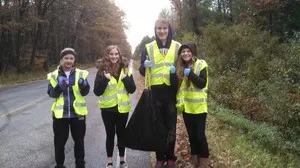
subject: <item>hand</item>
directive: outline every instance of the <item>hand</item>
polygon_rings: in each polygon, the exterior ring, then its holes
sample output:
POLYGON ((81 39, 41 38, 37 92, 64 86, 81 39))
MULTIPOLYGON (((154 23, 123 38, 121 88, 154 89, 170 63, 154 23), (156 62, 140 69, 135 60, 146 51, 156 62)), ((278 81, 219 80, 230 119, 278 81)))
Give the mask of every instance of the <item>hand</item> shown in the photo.
POLYGON ((147 68, 151 68, 152 66, 152 62, 148 60, 145 60, 144 63, 144 67, 147 68))
POLYGON ((106 73, 104 70, 104 75, 106 78, 110 80, 111 78, 111 77, 110 73, 106 73))
POLYGON ((127 75, 126 74, 122 74, 121 77, 121 79, 124 79, 127 75))
POLYGON ((175 73, 176 69, 174 65, 171 65, 170 68, 170 73, 173 74, 175 73))
POLYGON ((84 88, 87 84, 85 80, 82 78, 81 77, 78 81, 78 84, 80 88, 84 88))
POLYGON ((69 85, 69 83, 68 78, 67 78, 63 76, 59 76, 58 79, 58 84, 62 90, 65 90, 69 85))
POLYGON ((184 76, 189 76, 191 69, 192 68, 185 68, 184 71, 184 76))

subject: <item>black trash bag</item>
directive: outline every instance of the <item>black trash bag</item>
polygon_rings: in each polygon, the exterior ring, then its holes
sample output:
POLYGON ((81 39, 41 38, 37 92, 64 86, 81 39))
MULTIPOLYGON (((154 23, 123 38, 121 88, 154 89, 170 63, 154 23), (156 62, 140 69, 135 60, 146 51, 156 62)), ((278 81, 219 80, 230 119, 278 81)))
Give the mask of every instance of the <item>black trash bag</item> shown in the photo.
POLYGON ((152 98, 152 92, 148 89, 144 89, 144 90, 138 102, 128 123, 125 129, 124 136, 124 140, 122 146, 136 150, 166 152, 168 144, 167 143, 167 138, 168 134, 167 130, 163 124, 162 119, 160 116, 152 98))

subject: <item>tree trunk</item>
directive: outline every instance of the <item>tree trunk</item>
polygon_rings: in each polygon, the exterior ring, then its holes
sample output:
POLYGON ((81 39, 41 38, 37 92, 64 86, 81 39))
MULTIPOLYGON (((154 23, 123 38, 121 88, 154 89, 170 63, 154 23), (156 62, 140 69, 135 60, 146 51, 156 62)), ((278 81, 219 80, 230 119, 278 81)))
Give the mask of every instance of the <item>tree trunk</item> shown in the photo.
POLYGON ((199 22, 198 24, 199 19, 197 7, 197 1, 195 0, 189 0, 190 3, 191 13, 192 14, 191 17, 193 25, 193 30, 194 32, 198 37, 201 36, 201 32, 199 28, 199 22))

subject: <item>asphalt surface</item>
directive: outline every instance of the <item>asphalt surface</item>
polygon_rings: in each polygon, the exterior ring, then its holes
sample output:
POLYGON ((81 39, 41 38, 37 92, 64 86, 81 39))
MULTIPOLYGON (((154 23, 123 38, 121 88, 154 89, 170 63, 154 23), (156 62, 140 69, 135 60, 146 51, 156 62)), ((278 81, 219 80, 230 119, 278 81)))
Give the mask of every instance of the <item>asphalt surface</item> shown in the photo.
MULTIPOLYGON (((19 85, 7 86, 0 89, 0 168, 51 168, 55 167, 53 138, 52 121, 50 108, 53 100, 46 94, 48 82, 47 80, 40 81, 19 85)), ((98 98, 94 95, 93 90, 94 79, 96 74, 96 68, 88 69, 89 73, 88 80, 91 86, 90 93, 86 97, 89 113, 87 117, 87 127, 85 139, 86 168, 105 168, 106 158, 105 139, 106 135, 100 111, 97 102, 98 98)), ((150 157, 150 153, 136 150, 126 149, 126 159, 130 168, 151 168, 150 157)), ((73 148, 74 144, 70 134, 68 141, 65 147, 65 164, 67 168, 75 168, 73 148)), ((115 146, 114 155, 114 166, 117 167, 118 157, 118 152, 115 146)), ((137 100, 136 96, 132 95, 133 110, 137 100)))

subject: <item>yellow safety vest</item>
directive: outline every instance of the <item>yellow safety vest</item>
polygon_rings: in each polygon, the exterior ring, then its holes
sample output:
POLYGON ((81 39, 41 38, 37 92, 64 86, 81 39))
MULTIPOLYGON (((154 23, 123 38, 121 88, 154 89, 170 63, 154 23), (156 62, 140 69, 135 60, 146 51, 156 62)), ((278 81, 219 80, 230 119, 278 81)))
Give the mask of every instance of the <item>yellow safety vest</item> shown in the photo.
MULTIPOLYGON (((100 97, 98 101, 99 107, 102 108, 109 108, 118 105, 118 109, 119 113, 128 113, 131 109, 131 103, 129 94, 125 88, 124 83, 120 80, 122 80, 121 77, 123 73, 124 75, 124 69, 122 69, 119 77, 118 81, 113 77, 112 76, 104 92, 100 97)), ((132 72, 128 72, 128 76, 131 76, 132 72)))
MULTIPOLYGON (((72 86, 72 88, 75 99, 73 103, 73 106, 76 114, 83 116, 88 114, 87 106, 84 98, 81 94, 79 88, 78 82, 75 82, 75 85, 72 86)), ((55 118, 62 118, 63 116, 64 98, 62 93, 58 98, 55 98, 53 103, 51 109, 54 114, 55 118)), ((56 87, 58 84, 57 78, 58 76, 58 70, 55 70, 54 72, 48 73, 47 78, 52 86, 52 87, 56 87)), ((86 79, 88 75, 89 72, 85 70, 81 70, 76 68, 75 71, 75 81, 78 81, 80 77, 81 78, 86 79)))
POLYGON ((152 61, 152 65, 153 65, 150 70, 150 84, 153 85, 158 85, 165 84, 169 86, 171 85, 170 82, 170 65, 174 65, 175 60, 177 57, 177 53, 179 48, 181 44, 173 40, 172 41, 170 47, 166 55, 161 54, 160 52, 156 41, 154 41, 146 45, 146 49, 148 54, 149 54, 149 60, 152 61))
MULTIPOLYGON (((180 113, 184 111, 185 113, 194 114, 206 113, 208 112, 207 101, 208 79, 208 73, 206 74, 207 78, 207 81, 206 86, 202 89, 196 88, 192 82, 191 82, 189 87, 188 87, 186 82, 186 78, 184 78, 176 95, 177 103, 176 105, 178 113, 180 113)), ((198 77, 200 75, 200 71, 209 66, 207 64, 204 60, 201 60, 197 59, 197 60, 193 66, 193 70, 198 77)))

